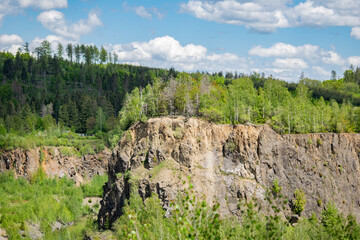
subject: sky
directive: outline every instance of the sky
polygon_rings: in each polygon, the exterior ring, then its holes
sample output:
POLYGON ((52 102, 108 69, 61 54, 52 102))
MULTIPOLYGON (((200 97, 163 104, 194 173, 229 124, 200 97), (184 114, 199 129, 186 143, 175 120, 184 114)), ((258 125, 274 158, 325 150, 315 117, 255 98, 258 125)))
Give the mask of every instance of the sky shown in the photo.
POLYGON ((360 0, 278 0, 274 1, 264 0, 175 0, 171 1, 159 0, 136 0, 132 1, 106 0, 0 0, 0 50, 15 52, 29 41, 31 51, 44 40, 51 41, 54 52, 58 44, 92 44, 105 47, 108 51, 118 53, 119 62, 152 67, 168 68, 173 67, 177 70, 191 72, 201 71, 214 72, 235 72, 249 74, 255 71, 261 73, 291 82, 297 82, 302 72, 309 78, 321 80, 330 79, 332 70, 336 71, 339 77, 343 77, 343 72, 351 66, 360 67, 360 0))

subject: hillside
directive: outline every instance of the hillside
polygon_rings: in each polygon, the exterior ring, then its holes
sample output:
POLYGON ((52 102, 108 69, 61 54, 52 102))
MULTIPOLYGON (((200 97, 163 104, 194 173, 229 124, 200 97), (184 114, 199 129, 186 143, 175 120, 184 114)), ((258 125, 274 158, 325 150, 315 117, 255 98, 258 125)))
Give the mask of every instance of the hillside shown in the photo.
POLYGON ((291 218, 291 206, 294 202, 294 192, 303 189, 307 200, 303 216, 310 217, 313 211, 319 216, 325 205, 332 202, 345 214, 351 213, 358 219, 360 218, 359 185, 360 180, 359 149, 360 134, 352 134, 319 133, 311 134, 279 135, 266 125, 217 125, 200 119, 179 117, 171 118, 165 117, 150 119, 144 123, 139 122, 129 129, 114 150, 109 163, 109 180, 104 189, 104 193, 98 221, 102 227, 112 223, 121 215, 122 209, 130 195, 130 188, 135 187, 143 199, 148 198, 154 192, 167 210, 179 191, 188 188, 182 183, 189 174, 194 187, 194 191, 198 197, 205 196, 207 202, 218 201, 220 216, 234 215, 240 217, 241 213, 238 209, 238 203, 244 200, 257 199, 264 203, 266 190, 271 187, 277 178, 284 195, 289 201, 283 213, 291 218))

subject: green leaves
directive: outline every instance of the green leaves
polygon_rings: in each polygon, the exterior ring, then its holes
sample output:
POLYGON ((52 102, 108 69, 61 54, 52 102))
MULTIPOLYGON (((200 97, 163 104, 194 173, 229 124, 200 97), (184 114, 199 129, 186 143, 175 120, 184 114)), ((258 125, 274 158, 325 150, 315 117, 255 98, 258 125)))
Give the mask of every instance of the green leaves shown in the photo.
POLYGON ((292 209, 294 213, 300 216, 303 211, 304 211, 306 202, 307 202, 303 189, 296 189, 294 193, 294 197, 292 209))

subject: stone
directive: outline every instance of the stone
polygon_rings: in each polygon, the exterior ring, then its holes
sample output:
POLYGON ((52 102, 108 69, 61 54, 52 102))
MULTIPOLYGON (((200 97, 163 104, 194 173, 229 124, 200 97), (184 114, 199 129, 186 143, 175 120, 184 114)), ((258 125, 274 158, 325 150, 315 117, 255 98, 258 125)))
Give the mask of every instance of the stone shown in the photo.
MULTIPOLYGON (((282 193, 291 203, 296 189, 303 189, 307 200, 302 216, 309 217, 314 212, 319 216, 322 209, 317 204, 319 198, 325 204, 333 201, 343 214, 351 213, 360 220, 360 161, 359 157, 360 147, 360 134, 340 133, 342 134, 327 133, 279 135, 267 125, 218 125, 201 119, 178 117, 162 117, 150 119, 144 123, 136 123, 128 131, 130 138, 123 137, 115 148, 109 161, 109 181, 105 188, 98 217, 99 226, 104 227, 110 225, 120 216, 125 202, 129 198, 131 186, 137 188, 145 199, 151 192, 158 195, 165 209, 169 210, 169 203, 176 198, 178 192, 188 187, 182 183, 191 173, 194 190, 199 197, 204 196, 209 203, 217 200, 220 204, 219 212, 222 217, 232 215, 240 218, 241 213, 236 207, 238 202, 247 199, 257 199, 260 203, 264 202, 266 189, 271 187, 274 180, 278 179, 279 184, 282 188, 282 193), (124 176, 129 170, 136 181, 130 181, 125 177, 118 179, 115 174, 120 173, 124 176), (151 160, 144 164, 146 158, 141 156, 150 156, 151 160), (156 157, 161 161, 152 161, 156 157), (181 132, 181 137, 176 136, 181 132)), ((291 206, 287 206, 286 210, 283 214, 287 216, 291 215, 291 206)))

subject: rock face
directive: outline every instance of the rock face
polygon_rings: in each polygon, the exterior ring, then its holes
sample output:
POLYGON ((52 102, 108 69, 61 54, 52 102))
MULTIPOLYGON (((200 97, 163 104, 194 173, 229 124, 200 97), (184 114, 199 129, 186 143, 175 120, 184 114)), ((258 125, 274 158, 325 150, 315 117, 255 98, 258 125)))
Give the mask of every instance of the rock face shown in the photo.
POLYGON ((99 226, 104 227, 111 225, 120 215, 125 202, 129 197, 130 187, 136 187, 143 199, 155 192, 161 200, 165 208, 169 207, 169 202, 176 197, 178 191, 186 188, 183 182, 189 174, 198 196, 205 196, 208 202, 215 200, 220 203, 220 214, 224 216, 229 214, 238 215, 237 205, 239 201, 254 198, 263 200, 267 188, 271 187, 274 179, 278 179, 284 195, 290 200, 294 198, 294 190, 304 189, 307 201, 303 215, 309 216, 314 212, 319 214, 325 204, 332 200, 342 213, 351 213, 360 219, 360 134, 337 134, 331 133, 284 135, 279 135, 266 125, 218 125, 197 119, 174 118, 164 117, 149 120, 145 123, 137 123, 129 129, 114 150, 109 161, 109 181, 104 187, 104 193, 98 218, 99 226), (130 181, 127 176, 131 172, 130 181))
POLYGON ((36 148, 28 150, 17 149, 15 150, 2 152, 0 158, 0 172, 8 170, 13 170, 16 176, 20 176, 28 178, 41 167, 49 177, 56 177, 54 176, 62 177, 66 176, 72 179, 77 183, 81 183, 87 179, 91 179, 94 175, 98 174, 102 175, 107 173, 108 161, 111 155, 111 151, 107 150, 94 155, 87 155, 82 157, 68 156, 62 155, 57 147, 44 147, 42 148, 36 148))

